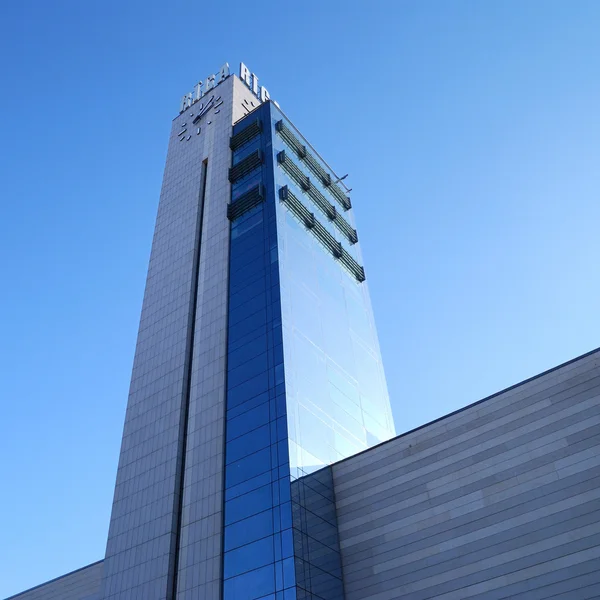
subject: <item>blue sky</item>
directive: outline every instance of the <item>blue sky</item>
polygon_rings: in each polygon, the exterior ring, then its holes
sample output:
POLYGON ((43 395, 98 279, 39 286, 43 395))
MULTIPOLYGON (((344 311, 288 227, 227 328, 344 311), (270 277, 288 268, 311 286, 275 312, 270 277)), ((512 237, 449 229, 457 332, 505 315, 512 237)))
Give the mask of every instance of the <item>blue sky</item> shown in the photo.
POLYGON ((181 95, 224 62, 248 64, 294 122, 336 170, 348 173, 398 432, 404 432, 599 346, 600 102, 600 4, 594 1, 516 0, 307 1, 299 3, 231 2, 224 9, 219 3, 136 1, 26 1, 0 3, 1 123, 0 200, 0 377, 3 411, 0 420, 0 473, 4 492, 0 497, 0 597, 5 597, 103 557, 139 314, 169 130, 181 95))

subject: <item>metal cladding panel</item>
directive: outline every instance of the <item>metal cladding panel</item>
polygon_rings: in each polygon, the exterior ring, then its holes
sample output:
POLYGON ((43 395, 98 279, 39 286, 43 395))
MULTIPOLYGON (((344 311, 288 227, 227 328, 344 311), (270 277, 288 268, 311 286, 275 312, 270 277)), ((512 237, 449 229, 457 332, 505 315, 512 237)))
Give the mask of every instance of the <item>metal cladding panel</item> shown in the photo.
MULTIPOLYGON (((206 106, 214 95, 212 107, 197 121, 201 103, 194 104, 173 120, 146 285, 119 463, 104 570, 102 599, 143 598, 147 600, 172 599, 175 589, 186 591, 191 583, 197 586, 205 582, 197 573, 192 580, 185 575, 192 543, 202 549, 194 564, 219 556, 220 520, 222 411, 225 308, 226 304, 229 183, 226 178, 230 160, 229 140, 233 121, 241 116, 241 108, 234 107, 239 81, 232 75, 206 95, 206 106), (203 518, 212 518, 209 533, 190 526, 203 518), (177 578, 177 568, 184 574, 177 578)), ((205 581, 219 580, 217 567, 202 572, 205 581)))
POLYGON ((183 504, 178 564, 177 599, 200 598, 204 600, 219 600, 221 591, 224 426, 229 262, 230 221, 227 217, 227 208, 230 198, 228 171, 231 164, 231 152, 229 146, 232 124, 244 116, 243 100, 257 102, 250 90, 236 77, 232 76, 224 83, 226 91, 222 92, 224 119, 218 127, 214 127, 205 152, 209 164, 205 198, 198 282, 198 288, 185 464, 183 504))
POLYGON ((103 562, 99 561, 23 592, 6 599, 7 600, 98 600, 103 569, 103 562))
POLYGON ((600 557, 600 351, 595 351, 456 413, 333 465, 339 532, 347 600, 426 599, 433 598, 446 600, 520 598, 532 599, 553 597, 584 598, 600 585, 600 571, 596 568, 600 557))

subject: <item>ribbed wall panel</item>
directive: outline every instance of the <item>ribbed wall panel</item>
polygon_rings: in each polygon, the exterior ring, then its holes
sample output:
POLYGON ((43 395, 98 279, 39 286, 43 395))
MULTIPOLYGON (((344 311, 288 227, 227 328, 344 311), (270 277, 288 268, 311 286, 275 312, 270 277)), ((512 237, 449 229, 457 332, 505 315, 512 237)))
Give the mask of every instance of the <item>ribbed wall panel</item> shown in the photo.
POLYGON ((103 562, 99 561, 23 592, 6 599, 7 600, 97 600, 103 572, 103 562))
POLYGON ((333 465, 340 540, 347 600, 437 599, 442 600, 524 598, 593 598, 600 585, 600 448, 600 352, 596 351, 440 420, 349 459, 333 465))

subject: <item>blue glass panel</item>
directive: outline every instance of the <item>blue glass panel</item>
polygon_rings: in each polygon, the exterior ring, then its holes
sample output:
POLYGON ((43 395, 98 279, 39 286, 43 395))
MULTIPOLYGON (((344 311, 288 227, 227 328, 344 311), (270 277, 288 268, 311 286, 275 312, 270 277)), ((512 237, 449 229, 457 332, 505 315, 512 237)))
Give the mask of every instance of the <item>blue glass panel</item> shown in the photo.
POLYGON ((285 464, 289 462, 289 449, 287 440, 284 440, 277 443, 277 454, 278 464, 285 464))
POLYGON ((232 440, 247 432, 251 431, 269 422, 270 410, 269 403, 266 402, 261 405, 235 418, 228 418, 227 423, 227 441, 232 440))
POLYGON ((277 440, 280 441, 287 440, 288 436, 287 420, 284 416, 277 419, 277 440))
POLYGON ((268 373, 264 372, 260 374, 228 391, 227 403, 230 408, 238 405, 268 390, 268 373))
POLYGON ((281 590, 284 588, 283 575, 283 564, 281 560, 278 560, 275 564, 275 572, 276 586, 276 590, 281 590))
POLYGON ((224 540, 224 550, 228 551, 273 534, 273 517, 272 510, 268 510, 228 526, 225 529, 224 540))
POLYGON ((230 267, 231 271, 244 270, 248 271, 253 263, 256 263, 256 266, 265 269, 266 267, 266 256, 264 244, 257 244, 247 248, 245 252, 239 254, 235 254, 230 257, 230 267))
POLYGON ((283 571, 284 587, 287 588, 291 587, 295 585, 295 567, 293 558, 289 558, 283 560, 283 571))
POLYGON ((248 399, 245 401, 237 405, 230 408, 227 413, 227 418, 230 419, 238 416, 264 403, 269 403, 269 395, 268 391, 248 399))
POLYGON ((248 299, 261 295, 266 298, 266 285, 263 277, 261 277, 248 283, 239 291, 230 295, 229 307, 230 311, 242 304, 248 299))
POLYGON ((290 482, 290 477, 285 477, 280 479, 280 503, 285 503, 291 501, 290 482))
POLYGON ((244 158, 259 148, 260 148, 262 140, 260 136, 257 136, 251 140, 238 148, 233 152, 232 164, 234 165, 241 161, 244 158))
POLYGON ((263 290, 252 295, 249 292, 243 296, 239 295, 240 301, 236 304, 230 304, 229 311, 230 325, 232 325, 238 321, 247 317, 247 315, 257 312, 259 309, 268 305, 267 298, 267 293, 263 285, 263 290))
POLYGON ((251 342, 238 347, 230 351, 228 357, 228 368, 230 371, 241 366, 249 360, 259 355, 261 355, 267 352, 266 339, 264 347, 260 348, 261 352, 257 352, 257 346, 251 342))
POLYGON ((224 595, 224 600, 255 600, 265 595, 270 594, 275 592, 275 584, 274 565, 267 566, 224 581, 224 585, 223 589, 224 595))
POLYGON ((275 384, 278 385, 284 383, 284 371, 283 364, 280 364, 275 366, 275 384))
POLYGON ((271 456, 270 449, 267 448, 226 466, 226 483, 227 487, 235 485, 271 469, 271 456))
MULTIPOLYGON (((265 254, 266 250, 266 243, 263 235, 250 235, 239 237, 231 247, 230 254, 230 259, 238 260, 244 256, 248 252, 265 254)), ((257 230, 257 233, 262 233, 262 230, 257 230)))
POLYGON ((232 224, 231 233, 232 240, 245 235, 260 225, 262 229, 263 218, 262 207, 259 206, 245 216, 237 220, 232 224))
POLYGON ((292 520, 291 503, 282 503, 280 506, 280 516, 281 530, 288 529, 292 527, 292 520))
POLYGON ((271 508, 272 504, 271 499, 271 485, 267 485, 228 501, 225 504, 225 524, 227 525, 246 518, 254 514, 257 514, 271 508))
POLYGON ((230 278, 229 287, 230 285, 230 297, 235 297, 235 295, 239 293, 244 294, 246 289, 251 285, 253 285, 259 282, 266 287, 264 272, 254 274, 250 277, 241 277, 238 272, 234 278, 230 278))
POLYGON ((241 322, 236 324, 234 328, 233 325, 229 330, 229 338, 230 342, 234 342, 239 339, 261 328, 266 327, 267 320, 266 315, 266 310, 263 308, 248 316, 241 322))
POLYGON ((224 577, 227 579, 272 563, 274 560, 273 537, 269 536, 225 553, 224 558, 224 577))
POLYGON ((228 375, 228 384, 233 388, 267 371, 268 367, 268 358, 266 353, 249 358, 239 366, 230 369, 228 375))
POLYGON ((245 494, 256 489, 264 486, 272 481, 272 472, 266 472, 239 484, 226 489, 225 494, 225 499, 229 500, 245 494))
POLYGON ((239 321, 247 319, 249 315, 251 315, 263 308, 267 309, 268 304, 266 290, 265 292, 252 296, 247 296, 244 303, 241 303, 236 306, 230 307, 229 314, 230 322, 230 326, 234 327, 239 321))
POLYGON ((282 548, 282 554, 283 558, 287 558, 292 557, 294 553, 294 549, 293 534, 292 529, 288 529, 281 532, 282 548))
POLYGON ((257 354, 261 353, 267 350, 267 331, 266 326, 257 329, 247 334, 240 337, 234 341, 232 341, 230 336, 229 343, 229 351, 233 352, 243 347, 247 347, 249 352, 251 348, 255 348, 257 354))
POLYGON ((232 200, 236 199, 242 194, 256 186, 257 184, 262 182, 262 169, 257 169, 248 175, 232 184, 232 200))
MULTIPOLYGON (((231 441, 227 443, 226 458, 227 464, 232 463, 250 455, 254 455, 257 451, 270 446, 270 429, 268 424, 267 424, 231 441)), ((271 469, 270 462, 266 467, 271 469)))
POLYGON ((265 269, 264 260, 257 260, 253 261, 239 265, 231 265, 230 273, 231 277, 235 277, 240 276, 240 279, 247 278, 249 279, 255 276, 255 274, 264 273, 265 269))

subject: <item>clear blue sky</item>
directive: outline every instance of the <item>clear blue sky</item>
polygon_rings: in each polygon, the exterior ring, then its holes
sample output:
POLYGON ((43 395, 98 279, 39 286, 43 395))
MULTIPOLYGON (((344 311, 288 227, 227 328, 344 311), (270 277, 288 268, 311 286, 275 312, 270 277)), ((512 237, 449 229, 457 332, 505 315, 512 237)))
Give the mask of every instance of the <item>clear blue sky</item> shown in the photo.
POLYGON ((0 3, 0 193, 0 343, 0 482, 0 597, 7 596, 103 557, 139 314, 169 130, 181 95, 224 62, 246 62, 304 134, 336 169, 349 175, 398 432, 410 429, 599 346, 600 172, 600 3, 593 0, 472 0, 229 2, 32 0, 0 3))

